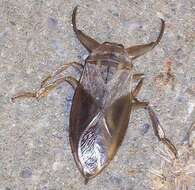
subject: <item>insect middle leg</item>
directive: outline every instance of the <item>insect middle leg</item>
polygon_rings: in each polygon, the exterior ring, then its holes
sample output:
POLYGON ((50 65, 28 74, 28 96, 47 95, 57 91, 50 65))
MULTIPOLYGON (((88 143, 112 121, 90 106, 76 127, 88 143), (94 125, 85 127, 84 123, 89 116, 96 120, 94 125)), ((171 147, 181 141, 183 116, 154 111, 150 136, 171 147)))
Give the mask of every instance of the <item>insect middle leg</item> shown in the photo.
POLYGON ((161 125, 158 118, 152 108, 150 107, 148 102, 141 102, 136 99, 136 103, 133 103, 133 109, 138 109, 143 108, 147 110, 152 123, 152 128, 153 126, 154 133, 157 137, 159 141, 160 141, 167 146, 172 153, 173 153, 176 158, 177 158, 177 151, 175 147, 171 141, 167 138, 161 125))
POLYGON ((47 76, 41 83, 41 87, 42 87, 47 84, 47 83, 50 79, 54 78, 61 73, 71 66, 76 68, 79 69, 80 73, 83 69, 85 67, 81 64, 76 62, 70 62, 72 63, 62 65, 62 67, 61 67, 54 72, 54 73, 47 76))
POLYGON ((77 87, 78 81, 74 78, 70 76, 66 77, 65 76, 57 79, 55 81, 48 83, 48 81, 56 77, 57 76, 69 67, 71 66, 76 67, 74 66, 81 67, 78 69, 83 69, 83 65, 79 63, 75 62, 71 62, 73 63, 65 64, 61 67, 62 68, 57 69, 54 73, 47 76, 41 83, 41 87, 37 90, 34 92, 22 92, 17 94, 11 98, 12 100, 13 101, 14 101, 19 98, 35 98, 38 100, 42 97, 47 96, 49 92, 57 86, 66 81, 67 82, 72 85, 75 89, 77 87))
POLYGON ((56 87, 60 85, 61 83, 66 82, 67 82, 75 89, 79 83, 76 79, 70 76, 66 76, 68 77, 62 77, 56 80, 51 83, 41 87, 37 90, 34 92, 22 92, 17 94, 11 98, 13 102, 17 99, 20 98, 36 98, 38 100, 43 97, 46 97, 49 93, 51 91, 56 87))
POLYGON ((149 105, 149 102, 143 102, 139 101, 136 97, 140 90, 143 83, 143 77, 138 83, 134 90, 132 91, 133 101, 133 105, 132 109, 138 109, 143 108, 147 110, 152 123, 153 128, 154 132, 154 133, 161 142, 166 145, 169 149, 174 155, 176 158, 177 156, 177 151, 175 147, 171 141, 166 137, 163 129, 158 119, 158 118, 155 113, 149 105))
MULTIPOLYGON (((140 79, 139 80, 136 86, 132 92, 132 96, 135 98, 138 94, 140 91, 143 84, 144 76, 141 74, 142 75, 138 74, 136 75, 139 76, 140 79)), ((135 74, 133 77, 136 76, 135 74)))

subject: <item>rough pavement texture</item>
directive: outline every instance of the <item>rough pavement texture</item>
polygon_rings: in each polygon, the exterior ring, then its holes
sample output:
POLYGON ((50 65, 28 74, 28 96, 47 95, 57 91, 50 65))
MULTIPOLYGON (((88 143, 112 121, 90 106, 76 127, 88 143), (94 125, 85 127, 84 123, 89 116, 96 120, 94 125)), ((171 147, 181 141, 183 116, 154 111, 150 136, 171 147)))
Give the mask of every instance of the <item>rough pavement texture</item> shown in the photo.
MULTIPOLYGON (((195 4, 193 0, 179 0, 175 1, 161 0, 157 1, 129 0, 120 1, 102 0, 86 1, 72 0, 49 0, 45 1, 33 0, 0 0, 0 190, 78 190, 82 189, 89 190, 93 189, 104 190, 147 190, 158 189, 165 190, 177 187, 176 181, 184 186, 184 180, 191 190, 195 189, 194 164, 195 160, 194 145, 188 152, 187 139, 187 131, 195 120, 195 62, 194 58, 195 20, 195 4), (139 99, 150 100, 151 104, 159 117, 168 137, 175 143, 179 151, 185 156, 190 150, 190 155, 184 163, 188 169, 187 178, 192 180, 185 180, 185 176, 175 179, 174 175, 166 176, 175 171, 174 167, 168 165, 163 157, 159 155, 162 150, 166 152, 165 148, 155 137, 147 115, 143 109, 133 113, 131 122, 124 141, 117 155, 110 165, 97 177, 91 181, 85 187, 82 177, 78 171, 72 157, 68 137, 68 128, 69 114, 73 90, 66 84, 60 86, 47 97, 42 99, 38 102, 32 99, 26 99, 11 103, 10 98, 19 91, 30 91, 39 87, 41 80, 64 63, 75 61, 83 62, 87 55, 87 51, 81 46, 72 30, 71 21, 72 9, 79 4, 78 17, 78 27, 101 42, 108 41, 118 42, 128 46, 135 44, 145 43, 156 39, 160 26, 159 16, 166 21, 165 33, 159 45, 151 52, 136 60, 135 67, 140 72, 145 72, 146 78, 139 99)), ((70 69, 68 73, 78 77, 78 73, 70 69)))

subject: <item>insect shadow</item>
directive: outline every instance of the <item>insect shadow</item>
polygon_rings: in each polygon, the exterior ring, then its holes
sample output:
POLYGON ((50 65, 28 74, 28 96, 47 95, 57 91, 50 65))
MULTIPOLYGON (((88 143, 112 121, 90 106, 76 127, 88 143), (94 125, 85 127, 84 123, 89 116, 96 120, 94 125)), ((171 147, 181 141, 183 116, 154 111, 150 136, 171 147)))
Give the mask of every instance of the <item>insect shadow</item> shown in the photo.
POLYGON ((144 73, 136 73, 133 67, 133 61, 151 50, 159 43, 163 35, 165 23, 161 18, 161 27, 160 32, 156 40, 147 44, 133 46, 126 48, 120 44, 108 42, 100 43, 87 35, 77 28, 76 19, 77 7, 75 7, 72 16, 72 21, 73 29, 80 43, 88 50, 89 54, 84 64, 73 62, 64 65, 52 74, 48 76, 42 81, 39 89, 34 92, 21 92, 12 97, 12 101, 21 98, 35 98, 38 100, 43 97, 47 96, 49 92, 62 83, 67 82, 75 89, 70 112, 69 133, 69 139, 72 152, 74 159, 79 170, 85 179, 85 183, 96 176, 108 165, 115 155, 124 138, 132 110, 143 108, 146 109, 151 120, 154 132, 158 139, 168 147, 175 157, 177 157, 177 150, 171 141, 166 137, 161 125, 155 113, 148 103, 138 100, 137 96, 142 86, 144 78, 144 73), (63 71, 72 66, 80 71, 80 77, 78 81, 73 76, 62 76, 63 71), (133 88, 132 82, 136 82, 136 86, 133 88))

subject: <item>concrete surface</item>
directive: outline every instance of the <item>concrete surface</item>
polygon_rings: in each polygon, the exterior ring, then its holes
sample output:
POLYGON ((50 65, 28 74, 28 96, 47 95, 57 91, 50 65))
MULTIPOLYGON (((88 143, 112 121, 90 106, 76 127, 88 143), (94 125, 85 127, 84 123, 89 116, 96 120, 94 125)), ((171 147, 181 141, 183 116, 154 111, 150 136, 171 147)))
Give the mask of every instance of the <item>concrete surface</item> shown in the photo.
MULTIPOLYGON (((193 0, 162 0, 156 1, 130 0, 116 1, 106 0, 54 0, 0 0, 0 190, 82 190, 108 190, 160 190, 175 189, 187 183, 189 190, 195 190, 195 148, 194 143, 190 149, 187 145, 187 131, 195 120, 195 55, 194 50, 195 28, 195 4, 193 0), (144 85, 139 99, 150 100, 151 104, 158 115, 167 135, 175 143, 180 155, 178 163, 187 169, 182 169, 182 177, 178 171, 172 160, 165 161, 168 156, 163 157, 160 152, 165 149, 154 135, 147 114, 142 110, 134 112, 126 137, 117 155, 108 168, 86 186, 73 160, 68 139, 68 122, 73 90, 66 84, 59 87, 46 98, 41 99, 40 102, 30 99, 26 99, 11 103, 10 98, 19 91, 28 91, 38 88, 42 79, 65 62, 78 61, 82 63, 88 52, 81 46, 72 30, 71 23, 72 9, 79 4, 78 17, 78 26, 87 33, 101 42, 112 41, 123 43, 126 47, 134 44, 145 43, 155 39, 158 34, 160 26, 160 21, 158 17, 162 17, 166 22, 165 32, 161 42, 154 50, 136 61, 135 66, 137 70, 146 74, 144 85), (170 75, 166 74, 171 66, 170 75), (178 174, 171 175, 174 171, 178 174)), ((79 77, 73 70, 69 70, 70 73, 79 77)))

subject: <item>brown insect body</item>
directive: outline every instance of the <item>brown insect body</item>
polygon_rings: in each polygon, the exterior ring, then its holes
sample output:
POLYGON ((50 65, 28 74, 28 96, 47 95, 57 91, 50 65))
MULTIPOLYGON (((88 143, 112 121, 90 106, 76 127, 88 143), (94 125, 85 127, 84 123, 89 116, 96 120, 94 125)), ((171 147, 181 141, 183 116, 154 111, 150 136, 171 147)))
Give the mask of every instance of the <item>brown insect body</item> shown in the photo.
POLYGON ((90 53, 85 62, 84 69, 74 95, 72 107, 70 115, 70 135, 69 135, 72 152, 78 168, 87 181, 100 173, 109 163, 113 158, 122 142, 128 125, 132 106, 135 98, 132 95, 132 81, 134 73, 133 72, 132 60, 153 48, 161 39, 164 29, 164 21, 162 21, 162 26, 160 34, 156 41, 149 44, 136 46, 125 49, 123 45, 115 43, 106 42, 100 44, 77 29, 76 24, 76 12, 77 8, 75 8, 73 12, 73 28, 80 42, 87 48, 90 53))
POLYGON ((103 44, 92 52, 87 59, 85 65, 83 72, 74 96, 70 117, 70 142, 77 165, 79 169, 85 178, 91 178, 97 175, 113 158, 124 137, 128 125, 131 108, 132 100, 130 92, 131 88, 132 72, 125 69, 117 69, 118 64, 131 64, 129 61, 124 48, 116 45, 108 44, 103 44))
POLYGON ((68 65, 66 64, 52 75, 50 75, 41 83, 41 87, 35 92, 27 92, 21 93, 13 97, 12 100, 22 97, 34 97, 38 99, 48 94, 48 92, 58 85, 65 81, 71 84, 75 89, 75 93, 73 99, 70 116, 70 127, 69 138, 73 156, 79 170, 84 177, 86 182, 100 173, 109 163, 115 155, 124 138, 129 121, 131 112, 132 109, 141 108, 146 108, 150 117, 155 134, 171 151, 177 157, 177 151, 175 147, 165 135, 159 121, 154 112, 148 104, 148 102, 141 102, 136 97, 140 90, 143 82, 143 74, 137 73, 133 70, 132 60, 133 60, 154 48, 159 42, 162 37, 164 30, 164 22, 161 18, 162 24, 160 33, 156 41, 147 44, 134 46, 127 48, 120 44, 105 42, 101 44, 76 28, 76 15, 77 7, 75 7, 72 17, 73 28, 79 40, 90 53, 85 62, 84 67, 79 63, 72 62, 68 65), (78 66, 82 67, 82 73, 79 81, 70 76, 68 77, 62 77, 52 82, 47 82, 54 78, 64 71, 69 66, 78 66), (134 80, 139 80, 136 86, 133 90, 132 85, 134 80))

